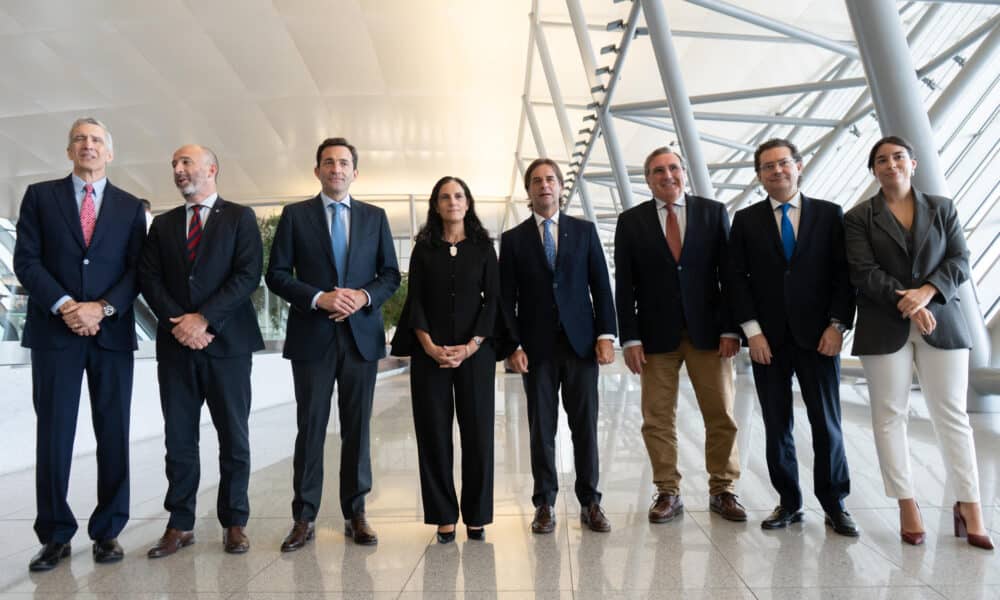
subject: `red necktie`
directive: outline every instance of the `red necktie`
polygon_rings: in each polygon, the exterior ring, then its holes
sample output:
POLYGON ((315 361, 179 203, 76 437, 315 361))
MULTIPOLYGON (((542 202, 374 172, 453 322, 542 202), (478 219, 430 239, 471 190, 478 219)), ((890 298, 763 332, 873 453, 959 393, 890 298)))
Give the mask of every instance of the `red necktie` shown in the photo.
POLYGON ((671 203, 666 203, 667 216, 665 229, 666 231, 666 241, 676 262, 679 262, 682 246, 679 224, 678 220, 671 203))
POLYGON ((85 195, 80 208, 80 220, 85 246, 89 247, 93 234, 96 222, 96 215, 94 199, 95 199, 93 186, 89 183, 84 185, 85 195))
POLYGON ((202 235, 202 226, 200 216, 200 205, 194 205, 192 208, 192 215, 190 221, 186 247, 187 246, 188 260, 193 263, 196 257, 196 251, 202 235))

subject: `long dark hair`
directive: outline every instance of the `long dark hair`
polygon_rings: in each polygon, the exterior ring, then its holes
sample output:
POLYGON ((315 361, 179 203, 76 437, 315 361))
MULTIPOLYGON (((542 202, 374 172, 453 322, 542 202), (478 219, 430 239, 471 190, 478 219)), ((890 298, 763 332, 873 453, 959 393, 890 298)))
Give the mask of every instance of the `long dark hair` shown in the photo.
POLYGON ((477 216, 474 209, 474 200, 468 185, 460 178, 452 176, 444 176, 436 182, 431 192, 426 222, 422 227, 416 237, 416 242, 424 242, 434 245, 444 244, 443 237, 444 222, 437 210, 438 197, 442 187, 449 182, 454 182, 460 185, 467 200, 467 210, 464 219, 465 238, 477 244, 490 243, 490 235, 477 216))
POLYGON ((882 145, 889 144, 899 146, 905 149, 911 158, 914 158, 914 148, 908 141, 903 138, 898 136, 891 135, 882 138, 876 142, 870 151, 867 166, 870 171, 874 170, 876 156, 878 151, 882 145))

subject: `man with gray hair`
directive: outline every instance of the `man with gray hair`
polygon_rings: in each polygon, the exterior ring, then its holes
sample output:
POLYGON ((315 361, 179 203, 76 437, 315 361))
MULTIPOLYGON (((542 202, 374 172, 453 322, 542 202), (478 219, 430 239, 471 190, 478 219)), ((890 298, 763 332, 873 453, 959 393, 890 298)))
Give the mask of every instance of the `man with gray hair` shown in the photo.
POLYGON ((164 506, 170 515, 164 535, 148 552, 148 558, 162 558, 194 543, 195 502, 201 472, 198 447, 201 407, 206 402, 218 434, 220 478, 216 515, 223 528, 223 550, 236 555, 250 549, 244 529, 249 516, 248 486, 250 470, 248 423, 251 398, 251 353, 264 347, 250 296, 261 280, 263 254, 262 243, 253 209, 223 200, 217 193, 218 160, 210 148, 187 144, 174 153, 172 163, 175 184, 186 202, 155 218, 141 256, 139 275, 143 295, 158 318, 157 345, 158 375, 165 428, 167 491, 164 506))
POLYGON ((109 183, 105 167, 113 158, 112 137, 106 126, 94 118, 80 118, 70 127, 67 155, 74 165, 69 177, 28 185, 21 205, 14 256, 14 271, 29 295, 22 345, 31 350, 33 399, 37 420, 36 447, 36 519, 33 527, 43 547, 29 562, 30 571, 48 571, 71 554, 70 543, 78 524, 66 499, 83 376, 86 372, 96 441, 98 501, 88 523, 88 533, 93 542, 93 556, 97 563, 118 562, 124 553, 116 538, 129 518, 128 430, 136 343, 133 303, 137 295, 136 266, 145 233, 145 219, 139 199, 109 183))
POLYGON ((731 521, 745 521, 748 516, 735 495, 735 483, 740 474, 736 442, 737 428, 733 415, 734 393, 732 358, 739 350, 739 337, 721 290, 729 229, 728 213, 722 203, 685 193, 685 167, 679 154, 665 146, 652 151, 645 161, 645 179, 654 198, 620 214, 615 235, 616 295, 620 335, 627 367, 641 378, 642 433, 652 465, 656 494, 647 518, 654 523, 669 522, 682 513, 676 420, 680 367, 686 365, 705 425, 705 458, 709 479, 709 509, 731 521))

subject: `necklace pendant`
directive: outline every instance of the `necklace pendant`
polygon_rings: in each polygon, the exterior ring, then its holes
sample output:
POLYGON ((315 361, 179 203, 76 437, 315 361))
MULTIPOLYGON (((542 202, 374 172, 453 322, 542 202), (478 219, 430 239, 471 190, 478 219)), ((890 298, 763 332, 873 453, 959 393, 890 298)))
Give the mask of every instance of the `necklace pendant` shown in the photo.
POLYGON ((449 249, 449 253, 451 257, 453 257, 457 256, 458 250, 457 246, 455 245, 451 245, 449 249))

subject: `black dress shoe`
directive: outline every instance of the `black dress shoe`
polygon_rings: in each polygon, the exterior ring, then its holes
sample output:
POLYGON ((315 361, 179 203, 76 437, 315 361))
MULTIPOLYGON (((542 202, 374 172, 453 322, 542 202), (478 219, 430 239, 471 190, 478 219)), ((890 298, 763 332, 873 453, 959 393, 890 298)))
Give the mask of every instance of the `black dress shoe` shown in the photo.
POLYGON ((115 537, 111 539, 102 541, 94 541, 92 549, 93 558, 95 562, 101 564, 105 564, 117 562, 122 560, 125 553, 115 537))
POLYGON ((556 526, 556 518, 553 507, 546 504, 542 504, 536 508, 535 516, 531 524, 531 531, 536 534, 545 534, 552 533, 556 526))
POLYGON ((376 533, 370 526, 367 520, 364 511, 356 514, 353 518, 345 522, 345 535, 352 538, 355 544, 369 546, 376 545, 378 541, 376 533))
POLYGON ((784 528, 793 523, 801 522, 805 516, 801 510, 788 510, 779 504, 770 515, 762 521, 761 525, 762 529, 768 530, 784 528))
POLYGON ((836 513, 826 513, 825 519, 825 523, 834 530, 837 534, 850 537, 859 537, 860 533, 858 528, 848 511, 840 511, 836 513))
POLYGON ((454 527, 449 531, 445 532, 438 529, 436 533, 437 542, 440 544, 445 544, 450 543, 454 541, 456 536, 456 530, 454 527))
POLYGON ((289 552, 297 550, 303 547, 308 541, 313 539, 315 535, 315 525, 313 521, 298 520, 293 523, 292 528, 283 541, 280 548, 281 552, 289 552))
POLYGON ((47 571, 56 567, 61 559, 69 557, 71 553, 71 547, 69 543, 61 543, 51 542, 44 545, 40 551, 33 557, 29 563, 29 570, 34 572, 47 571))
POLYGON ((474 528, 466 526, 466 530, 468 539, 481 541, 485 540, 485 527, 474 528))

